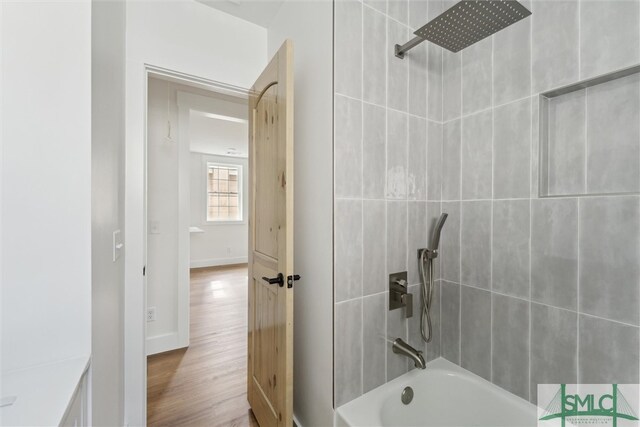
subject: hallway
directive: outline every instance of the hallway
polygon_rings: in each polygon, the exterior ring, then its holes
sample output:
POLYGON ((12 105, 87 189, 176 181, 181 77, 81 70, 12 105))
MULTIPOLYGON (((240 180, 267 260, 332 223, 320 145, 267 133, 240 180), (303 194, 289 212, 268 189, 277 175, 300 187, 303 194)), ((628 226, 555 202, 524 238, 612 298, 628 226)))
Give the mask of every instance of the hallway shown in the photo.
POLYGON ((149 426, 258 426, 246 400, 247 326, 247 265, 191 269, 190 324, 190 345, 188 349, 180 349, 148 357, 147 372, 147 418, 149 426))

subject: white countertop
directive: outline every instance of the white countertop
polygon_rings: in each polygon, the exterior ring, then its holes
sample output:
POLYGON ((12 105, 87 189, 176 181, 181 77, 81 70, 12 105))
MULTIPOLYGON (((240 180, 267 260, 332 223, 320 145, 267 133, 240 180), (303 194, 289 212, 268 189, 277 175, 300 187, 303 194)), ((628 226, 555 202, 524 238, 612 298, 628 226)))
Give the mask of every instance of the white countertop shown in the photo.
POLYGON ((89 364, 89 356, 84 356, 59 362, 3 373, 0 377, 0 384, 1 398, 12 396, 17 397, 13 405, 0 408, 0 426, 58 426, 62 420, 80 381, 89 364))

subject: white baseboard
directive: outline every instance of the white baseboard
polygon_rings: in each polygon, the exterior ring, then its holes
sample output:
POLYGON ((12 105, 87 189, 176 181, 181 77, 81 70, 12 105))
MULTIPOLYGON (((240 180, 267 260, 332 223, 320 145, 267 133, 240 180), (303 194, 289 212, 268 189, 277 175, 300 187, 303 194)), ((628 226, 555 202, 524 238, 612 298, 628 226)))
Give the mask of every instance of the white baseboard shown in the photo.
POLYGON ((243 264, 248 262, 248 257, 225 258, 194 260, 190 261, 190 268, 196 268, 211 267, 228 265, 239 264, 243 264))
POLYGON ((303 427, 301 423, 300 423, 294 413, 293 415, 293 419, 295 427, 303 427))
POLYGON ((180 342, 179 337, 177 332, 149 337, 146 340, 146 352, 147 356, 168 351, 184 347, 180 342))

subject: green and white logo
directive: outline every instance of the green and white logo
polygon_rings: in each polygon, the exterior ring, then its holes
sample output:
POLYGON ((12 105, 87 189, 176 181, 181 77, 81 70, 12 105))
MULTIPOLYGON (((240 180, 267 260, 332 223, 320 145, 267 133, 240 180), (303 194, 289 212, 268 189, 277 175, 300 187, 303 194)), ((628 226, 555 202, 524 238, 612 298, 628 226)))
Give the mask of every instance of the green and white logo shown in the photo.
POLYGON ((617 427, 640 426, 638 419, 639 389, 638 384, 539 384, 538 389, 538 426, 543 427, 580 425, 617 427))

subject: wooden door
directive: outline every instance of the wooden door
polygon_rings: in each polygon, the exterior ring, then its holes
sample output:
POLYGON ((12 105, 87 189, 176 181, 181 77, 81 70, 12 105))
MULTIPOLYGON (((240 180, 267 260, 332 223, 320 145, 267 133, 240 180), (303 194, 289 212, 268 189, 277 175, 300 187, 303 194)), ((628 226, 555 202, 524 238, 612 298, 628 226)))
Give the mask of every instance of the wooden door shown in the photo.
POLYGON ((248 342, 248 400, 261 427, 292 426, 293 400, 292 384, 293 376, 293 144, 293 88, 292 43, 286 40, 252 87, 249 103, 250 201, 249 238, 249 301, 248 342))

